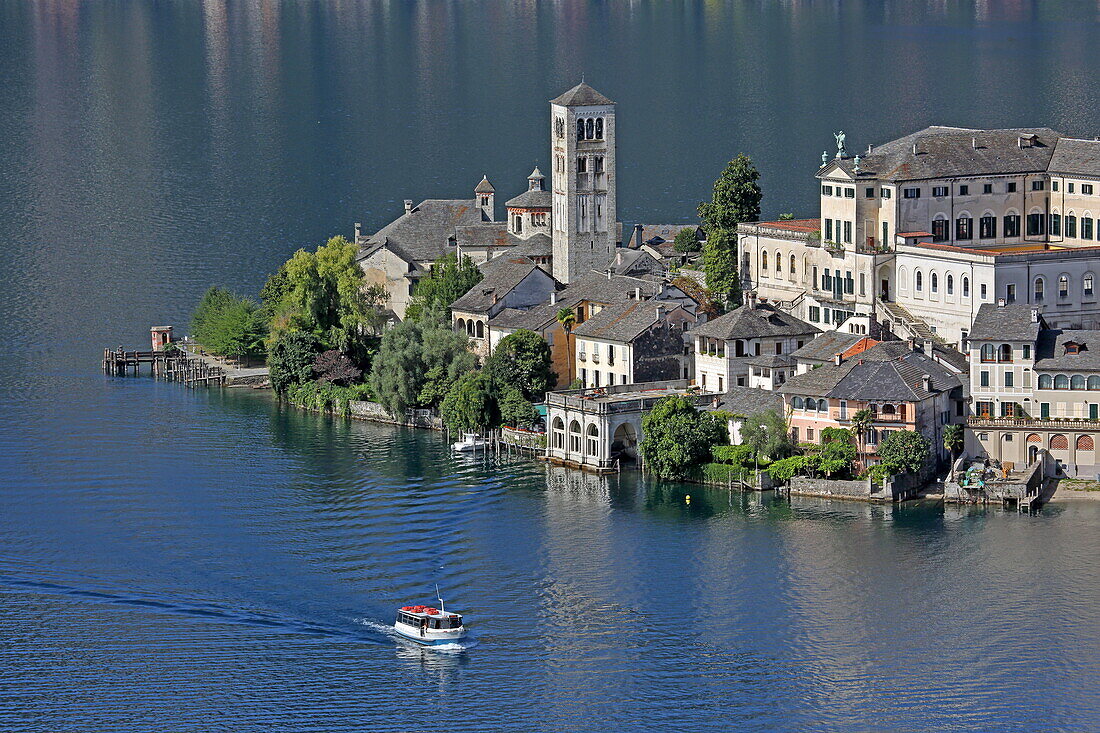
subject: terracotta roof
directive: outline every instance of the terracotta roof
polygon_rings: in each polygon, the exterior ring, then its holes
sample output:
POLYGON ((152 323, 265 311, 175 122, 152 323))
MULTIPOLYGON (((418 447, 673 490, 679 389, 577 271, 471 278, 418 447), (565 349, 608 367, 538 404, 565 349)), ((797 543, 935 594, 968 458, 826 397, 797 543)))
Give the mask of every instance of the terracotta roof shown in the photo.
POLYGON ((929 237, 934 235, 930 232, 920 231, 914 231, 912 232, 898 232, 897 235, 898 236, 909 238, 914 237, 929 237))
POLYGON ((820 230, 820 219, 796 219, 794 220, 783 220, 760 222, 753 222, 755 225, 800 232, 814 232, 820 230))

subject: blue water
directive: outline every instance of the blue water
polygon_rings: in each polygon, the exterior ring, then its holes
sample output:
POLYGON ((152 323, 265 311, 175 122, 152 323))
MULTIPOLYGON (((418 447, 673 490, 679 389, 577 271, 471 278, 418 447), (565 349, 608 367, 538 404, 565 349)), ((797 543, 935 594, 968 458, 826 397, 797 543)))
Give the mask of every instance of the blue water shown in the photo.
POLYGON ((436 435, 302 414, 253 391, 188 390, 146 379, 106 379, 97 368, 103 346, 143 344, 153 323, 184 325, 193 301, 211 282, 254 291, 285 256, 360 221, 370 231, 394 216, 405 197, 462 196, 487 172, 505 199, 546 155, 546 101, 581 76, 619 102, 620 210, 626 222, 686 219, 725 160, 744 149, 761 165, 766 214, 813 211, 815 162, 841 127, 855 149, 929 124, 1048 125, 1082 135, 1100 132, 1095 3, 787 2, 633 2, 117 3, 46 0, 0 4, 0 560, 0 731, 45 731, 730 730, 1079 730, 1100 728, 1100 532, 1100 503, 1050 505, 1036 518, 990 510, 776 499, 619 477, 596 479, 516 459, 489 461, 451 456, 436 435), (463 650, 426 650, 398 641, 387 629, 397 605, 432 601, 437 582, 473 633, 463 650))

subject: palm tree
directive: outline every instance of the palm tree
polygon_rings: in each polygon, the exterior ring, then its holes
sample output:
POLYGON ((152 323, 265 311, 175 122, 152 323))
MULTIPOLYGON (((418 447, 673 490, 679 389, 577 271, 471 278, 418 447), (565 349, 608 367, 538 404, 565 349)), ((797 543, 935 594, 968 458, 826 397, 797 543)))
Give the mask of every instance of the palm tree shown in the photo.
POLYGON ((573 373, 575 369, 575 358, 570 338, 572 329, 576 325, 577 321, 576 312, 570 307, 564 307, 559 309, 556 315, 557 320, 565 332, 568 358, 568 364, 567 369, 570 383, 572 383, 575 377, 573 373))
POLYGON ((943 436, 943 448, 949 452, 951 459, 951 465, 954 465, 956 453, 963 448, 964 436, 963 426, 958 424, 949 424, 944 427, 943 436))
POLYGON ((850 425, 852 430, 855 434, 860 461, 862 462, 865 451, 865 440, 867 432, 870 430, 872 422, 872 415, 869 409, 865 408, 852 413, 850 425))

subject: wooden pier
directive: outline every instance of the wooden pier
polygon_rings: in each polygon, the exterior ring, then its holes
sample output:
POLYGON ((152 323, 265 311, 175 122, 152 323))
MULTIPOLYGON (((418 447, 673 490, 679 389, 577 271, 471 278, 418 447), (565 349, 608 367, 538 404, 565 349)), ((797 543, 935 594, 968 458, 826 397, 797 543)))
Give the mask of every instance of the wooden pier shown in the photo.
POLYGON ((157 379, 181 382, 189 387, 217 385, 224 384, 227 376, 225 370, 183 350, 171 351, 133 351, 105 349, 103 359, 103 373, 113 376, 137 375, 148 365, 150 375, 157 379))

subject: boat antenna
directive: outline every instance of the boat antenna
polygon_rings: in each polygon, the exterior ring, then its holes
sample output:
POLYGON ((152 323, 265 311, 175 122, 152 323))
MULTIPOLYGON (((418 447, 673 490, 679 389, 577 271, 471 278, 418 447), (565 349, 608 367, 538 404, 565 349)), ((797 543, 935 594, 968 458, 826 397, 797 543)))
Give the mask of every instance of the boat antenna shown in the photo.
POLYGON ((437 598, 440 602, 440 607, 441 615, 445 615, 444 602, 439 591, 438 584, 435 585, 436 589, 437 598))

